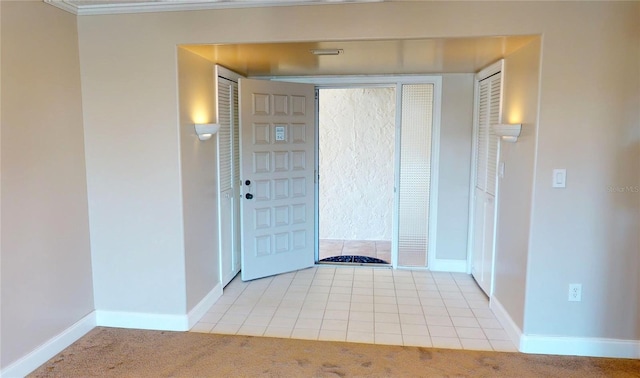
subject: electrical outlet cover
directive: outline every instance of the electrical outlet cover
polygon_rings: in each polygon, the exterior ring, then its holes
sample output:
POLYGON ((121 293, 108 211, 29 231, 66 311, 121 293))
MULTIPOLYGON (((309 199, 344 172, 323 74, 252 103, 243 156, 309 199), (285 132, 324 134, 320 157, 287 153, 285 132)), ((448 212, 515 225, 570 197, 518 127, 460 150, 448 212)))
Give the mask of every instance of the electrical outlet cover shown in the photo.
POLYGON ((573 301, 580 302, 581 300, 582 285, 580 284, 570 284, 569 286, 568 301, 573 301))

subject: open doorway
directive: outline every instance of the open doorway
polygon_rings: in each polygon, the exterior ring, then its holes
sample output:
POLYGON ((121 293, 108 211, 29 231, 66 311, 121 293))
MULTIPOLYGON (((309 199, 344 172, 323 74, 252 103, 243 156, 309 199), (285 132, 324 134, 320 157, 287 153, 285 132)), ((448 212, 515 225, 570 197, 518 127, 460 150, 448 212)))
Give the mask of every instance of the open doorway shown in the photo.
MULTIPOLYGON (((414 76, 400 79, 396 77, 343 78, 340 82, 323 81, 316 78, 285 78, 277 81, 240 79, 241 83, 279 86, 306 82, 305 102, 299 94, 292 95, 292 114, 313 117, 288 121, 280 119, 276 123, 245 122, 245 152, 256 146, 270 151, 249 154, 243 161, 259 166, 245 166, 244 184, 245 205, 254 204, 259 207, 247 213, 245 232, 255 226, 260 235, 245 234, 243 240, 258 241, 242 259, 243 281, 247 273, 245 256, 271 256, 282 261, 269 265, 283 272, 294 270, 285 254, 297 250, 307 265, 317 262, 360 264, 378 264, 396 267, 426 268, 433 255, 434 233, 431 212, 435 213, 437 153, 432 153, 432 148, 437 149, 438 121, 433 112, 439 110, 439 78, 414 76), (302 210, 301 203, 283 204, 284 200, 297 201, 307 193, 315 193, 315 208, 302 210), (306 214, 313 214, 315 232, 298 230, 309 218, 306 214), (272 185, 257 177, 258 172, 268 174, 269 180, 276 180, 272 185), (266 201, 271 199, 280 201, 272 211, 267 208, 266 201), (301 243, 303 233, 307 237, 316 235, 314 241, 301 243), (281 175, 288 172, 294 175, 290 184, 281 175), (314 155, 313 150, 302 151, 303 144, 308 148, 315 146, 315 159, 307 160, 314 155), (303 183, 315 185, 314 189, 299 187, 303 183), (292 239, 285 236, 291 231, 299 235, 292 239), (302 171, 309 173, 309 178, 298 177, 302 171), (306 111, 295 108, 305 103, 306 111), (315 243, 315 255, 308 247, 315 243), (283 150, 286 146, 293 148, 290 153, 283 150), (318 126, 307 130, 311 124, 318 126)), ((243 103, 259 102, 244 108, 251 114, 270 114, 271 96, 259 91, 252 95, 240 87, 239 93, 249 94, 243 103)), ((274 114, 289 114, 288 100, 284 102, 282 88, 274 97, 274 114)), ((262 260, 257 266, 265 269, 268 265, 262 260)))
POLYGON ((319 261, 333 263, 378 264, 390 264, 393 229, 396 101, 396 86, 385 87, 319 88, 318 130, 319 170, 319 261))

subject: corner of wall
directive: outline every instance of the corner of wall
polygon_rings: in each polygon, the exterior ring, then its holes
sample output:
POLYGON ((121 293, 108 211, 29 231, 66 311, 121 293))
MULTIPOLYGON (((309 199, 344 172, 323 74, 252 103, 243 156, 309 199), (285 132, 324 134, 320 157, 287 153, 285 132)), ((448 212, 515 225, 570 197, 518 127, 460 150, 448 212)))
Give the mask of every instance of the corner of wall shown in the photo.
POLYGON ((533 210, 533 196, 535 164, 537 154, 540 72, 540 39, 536 37, 533 41, 506 57, 504 61, 502 115, 504 123, 520 123, 524 126, 521 135, 515 143, 500 141, 499 160, 504 172, 499 179, 498 190, 497 228, 495 245, 494 298, 500 298, 502 308, 509 313, 520 329, 525 328, 524 319, 528 278, 528 268, 531 220, 533 210))
POLYGON ((193 123, 210 123, 216 120, 216 111, 214 81, 214 64, 191 51, 177 47, 179 131, 180 162, 185 261, 186 295, 186 312, 191 311, 221 282, 218 237, 218 213, 219 209, 217 197, 218 187, 218 158, 217 135, 206 141, 199 141, 194 130, 193 123))

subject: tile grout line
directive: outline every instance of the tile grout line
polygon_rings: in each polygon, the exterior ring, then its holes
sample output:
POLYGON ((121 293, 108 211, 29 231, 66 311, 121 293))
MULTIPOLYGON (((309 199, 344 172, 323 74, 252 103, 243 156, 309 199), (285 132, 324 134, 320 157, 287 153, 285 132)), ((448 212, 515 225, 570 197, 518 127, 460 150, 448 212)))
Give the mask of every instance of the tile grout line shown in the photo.
MULTIPOLYGON (((437 292, 438 298, 442 306, 451 325, 446 327, 451 327, 457 337, 451 337, 457 341, 456 349, 466 349, 461 340, 466 340, 470 350, 478 347, 484 350, 503 350, 503 346, 496 349, 492 342, 499 344, 504 342, 498 338, 491 340, 474 309, 482 309, 489 306, 484 306, 480 303, 474 303, 475 307, 471 307, 470 301, 481 302, 486 302, 486 298, 479 298, 476 284, 476 291, 470 289, 473 284, 471 279, 450 273, 437 275, 420 273, 400 271, 377 270, 372 267, 350 267, 341 272, 335 267, 330 268, 332 273, 322 275, 323 280, 331 280, 326 299, 321 299, 324 305, 322 309, 315 300, 310 301, 310 294, 325 294, 321 291, 313 293, 314 281, 319 278, 320 269, 315 265, 312 272, 302 274, 296 273, 281 282, 277 278, 271 277, 265 285, 252 286, 252 282, 245 284, 244 282, 233 286, 233 297, 228 304, 223 304, 225 308, 217 318, 209 332, 216 333, 213 329, 222 324, 230 325, 235 323, 220 322, 226 316, 228 317, 235 306, 244 306, 248 308, 247 313, 239 312, 244 318, 233 334, 244 334, 239 331, 244 327, 254 326, 246 323, 252 315, 259 316, 253 312, 262 307, 259 303, 271 290, 282 290, 281 297, 273 305, 269 303, 267 307, 275 307, 272 313, 265 316, 268 320, 265 325, 255 325, 255 327, 265 327, 262 332, 257 331, 255 335, 264 335, 270 327, 288 294, 294 293, 292 301, 298 309, 288 336, 274 336, 274 337, 297 338, 310 338, 308 337, 291 337, 296 330, 307 330, 307 328, 296 328, 304 313, 305 308, 309 311, 321 311, 317 328, 309 324, 309 329, 313 339, 319 340, 323 327, 329 319, 326 318, 328 309, 329 299, 334 288, 345 288, 333 294, 339 294, 343 290, 349 293, 348 308, 346 312, 346 327, 343 341, 350 342, 364 342, 349 338, 349 332, 360 332, 352 329, 351 319, 354 313, 354 306, 356 297, 355 290, 370 286, 374 289, 371 295, 373 308, 362 312, 372 311, 373 327, 373 344, 380 343, 388 343, 398 345, 406 345, 405 335, 403 331, 412 326, 411 319, 403 321, 400 315, 402 304, 409 306, 418 306, 420 310, 407 308, 409 314, 415 313, 423 319, 428 336, 423 337, 425 346, 433 346, 431 331, 426 317, 425 308, 428 304, 430 297, 420 295, 420 291, 434 291, 429 289, 432 282, 437 292), (388 300, 379 303, 382 298, 389 295, 375 296, 377 290, 387 290, 392 289, 394 304, 390 309, 387 305, 387 310, 395 311, 398 321, 398 331, 390 332, 385 332, 386 329, 376 328, 377 320, 384 320, 379 317, 382 312, 376 311, 376 304, 382 304, 389 305, 388 300), (467 335, 472 337, 462 338, 459 331, 466 328, 480 328, 480 332, 474 331, 477 336, 481 334, 483 338, 473 339, 473 331, 467 335), (476 325, 469 326, 461 321, 454 323, 453 317, 473 319, 476 325), (349 286, 336 286, 338 276, 348 277, 349 286), (289 291, 295 285, 302 282, 305 289, 298 291, 289 291), (413 293, 399 293, 398 290, 408 290, 413 293), (428 285, 422 290, 418 290, 422 285, 428 285), (397 335, 389 338, 381 335, 397 335), (456 304, 457 298, 464 299, 456 304), (443 297, 443 293, 453 293, 447 294, 447 298, 443 297), (457 311, 458 307, 467 311, 457 311), (448 291, 443 292, 441 287, 448 291), (359 281, 357 286, 355 281, 359 281), (365 286, 361 282, 366 282, 365 286), (403 294, 402 298, 398 294, 403 294), (398 344, 397 339, 401 339, 398 344)), ((362 301, 360 308, 366 309, 368 301, 362 301)), ((494 319, 483 314, 482 319, 494 319)), ((496 332, 500 331, 504 332, 504 328, 496 328, 496 332)), ((330 331, 343 332, 342 330, 326 330, 330 331)), ((254 330, 248 330, 249 334, 254 330)))
POLYGON ((398 321, 400 325, 400 333, 401 345, 404 345, 404 338, 402 332, 402 323, 400 319, 400 308, 398 298, 398 294, 397 290, 398 290, 396 283, 396 276, 395 271, 392 271, 392 274, 394 286, 394 293, 398 317, 398 321))
MULTIPOLYGON (((257 306, 257 302, 252 302, 251 309, 243 321, 238 328, 238 330, 233 334, 237 335, 239 331, 245 324, 248 318, 256 307, 257 306)), ((249 283, 238 297, 236 301, 246 292, 249 287, 251 287, 251 283, 249 283)), ((273 282, 273 278, 272 277, 268 285, 267 284, 263 291, 262 289, 262 294, 264 294, 268 288, 273 282)))
MULTIPOLYGON (((424 313, 423 304, 419 294, 418 293, 418 285, 416 281, 415 276, 413 271, 411 271, 411 276, 414 288, 415 288, 416 293, 418 301, 420 305, 422 318, 424 319, 425 323, 425 328, 427 328, 427 332, 428 336, 426 336, 426 337, 431 345, 431 336, 428 330, 428 324, 427 326, 426 316, 424 313)), ((402 320, 400 317, 400 323, 401 333, 403 341, 403 345, 405 345, 404 334, 403 329, 404 329, 402 320)), ((399 318, 400 316, 400 311, 398 308, 399 318)))
MULTIPOLYGON (((278 309, 284 298, 284 295, 286 295, 286 290, 285 293, 282 298, 278 301, 278 305, 275 306, 275 309, 272 315, 270 315, 270 319, 266 326, 265 325, 265 329, 261 334, 262 337, 266 332, 278 309)), ((256 308, 259 301, 255 303, 255 304, 251 311, 248 315, 243 324, 238 330, 236 333, 237 335, 240 330, 245 325, 248 318, 251 314, 256 308)), ((276 282, 276 278, 272 278, 268 285, 266 287, 262 294, 266 293, 272 286, 276 282)), ((292 279, 287 286, 287 291, 293 281, 293 279, 292 279)))
MULTIPOLYGON (((481 331, 485 338, 484 340, 489 344, 489 347, 491 351, 495 351, 495 350, 483 328, 482 328, 478 319, 476 315, 471 308, 469 303, 467 299, 464 295, 458 282, 454 276, 454 282, 455 282, 458 289, 462 294, 462 297, 465 302, 473 315, 474 320, 475 319, 476 323, 478 323, 480 331, 481 331)), ((458 333, 457 329, 456 328, 456 333, 458 333)), ((463 345, 463 349, 465 349, 464 347, 463 345)), ((462 340, 461 343, 462 345, 462 340)))
MULTIPOLYGON (((329 287, 329 292, 327 295, 327 299, 325 303, 324 309, 322 310, 323 314, 321 319, 320 326, 318 334, 318 340, 320 337, 320 335, 322 331, 322 327, 324 323, 327 310, 327 305, 328 305, 332 287, 333 287, 333 283, 335 276, 336 273, 335 268, 331 268, 333 269, 333 273, 331 277, 331 284, 329 287)), ((318 271, 316 269, 316 275, 318 271)))
MULTIPOLYGON (((314 271, 312 279, 311 277, 311 282, 307 288, 304 295, 301 306, 300 310, 297 315, 290 335, 289 337, 290 339, 294 332, 295 332, 296 328, 296 326, 301 319, 302 310, 303 310, 305 306, 304 305, 307 299, 308 294, 309 296, 309 291, 312 285, 313 281, 313 279, 317 273, 317 269, 315 266, 312 268, 314 271)), ((298 273, 297 271, 292 281, 297 277, 298 273)), ((301 329, 302 328, 297 328, 297 329, 301 329)), ((326 306, 325 304, 325 308, 326 310, 326 306)), ((318 329, 318 333, 319 335, 319 331, 318 329)), ((316 339, 317 341, 317 336, 316 339)))

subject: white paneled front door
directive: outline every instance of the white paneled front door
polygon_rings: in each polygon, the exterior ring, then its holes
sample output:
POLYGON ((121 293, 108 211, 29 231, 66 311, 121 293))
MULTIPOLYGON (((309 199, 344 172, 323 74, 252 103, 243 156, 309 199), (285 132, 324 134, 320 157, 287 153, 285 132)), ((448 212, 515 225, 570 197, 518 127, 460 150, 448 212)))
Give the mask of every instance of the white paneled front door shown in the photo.
POLYGON ((277 82, 260 80, 240 79, 241 176, 243 192, 241 201, 242 233, 241 275, 245 281, 309 267, 315 263, 314 171, 315 167, 315 85, 277 82))

